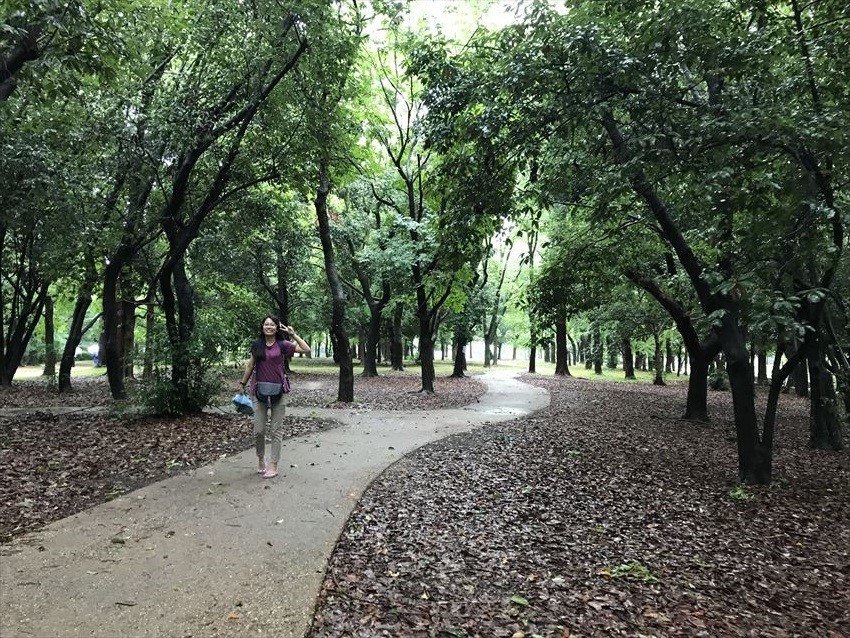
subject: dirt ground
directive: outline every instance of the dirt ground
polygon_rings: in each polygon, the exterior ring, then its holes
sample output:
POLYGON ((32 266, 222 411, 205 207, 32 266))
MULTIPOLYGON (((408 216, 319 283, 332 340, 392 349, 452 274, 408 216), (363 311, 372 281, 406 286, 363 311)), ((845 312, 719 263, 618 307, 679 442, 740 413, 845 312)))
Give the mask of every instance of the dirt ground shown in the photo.
POLYGON ((349 520, 332 557, 310 635, 314 638, 355 636, 564 638, 582 636, 850 636, 850 465, 847 454, 807 450, 807 402, 791 396, 782 396, 773 485, 745 488, 734 484, 737 465, 729 393, 711 393, 712 422, 704 426, 677 420, 684 407, 684 386, 661 387, 525 376, 526 380, 550 390, 552 406, 530 418, 457 436, 419 450, 385 472, 368 490, 349 520))

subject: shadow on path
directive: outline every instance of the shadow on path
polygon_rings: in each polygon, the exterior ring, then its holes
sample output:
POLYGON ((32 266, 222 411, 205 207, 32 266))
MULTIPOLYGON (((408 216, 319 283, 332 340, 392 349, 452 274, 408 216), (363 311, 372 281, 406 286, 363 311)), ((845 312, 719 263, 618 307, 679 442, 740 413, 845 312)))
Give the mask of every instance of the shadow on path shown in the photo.
POLYGON ((284 441, 280 476, 266 481, 256 475, 253 449, 152 485, 52 524, 37 533, 25 535, 0 548, 0 635, 5 638, 43 636, 154 636, 185 637, 266 635, 301 637, 306 633, 327 561, 348 516, 363 491, 381 471, 414 449, 458 432, 527 415, 548 405, 548 395, 504 372, 494 371, 481 376, 489 389, 480 401, 465 408, 406 412, 292 408, 290 414, 336 419, 344 426, 284 441))

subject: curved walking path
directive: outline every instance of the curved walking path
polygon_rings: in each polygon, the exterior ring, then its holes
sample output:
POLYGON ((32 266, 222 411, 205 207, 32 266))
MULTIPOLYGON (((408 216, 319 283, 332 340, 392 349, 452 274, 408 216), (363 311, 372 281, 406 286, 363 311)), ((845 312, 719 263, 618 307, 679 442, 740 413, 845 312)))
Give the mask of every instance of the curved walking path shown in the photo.
POLYGON ((506 373, 494 370, 481 377, 489 389, 479 402, 459 409, 400 412, 351 410, 289 409, 292 414, 336 419, 344 426, 284 441, 280 476, 264 481, 255 473, 256 461, 253 449, 146 487, 57 522, 0 547, 0 634, 3 638, 92 636, 115 637, 166 636, 170 637, 255 636, 303 637, 307 630, 328 559, 350 512, 369 483, 389 465, 422 445, 487 424, 523 417, 548 405, 548 394, 506 373))

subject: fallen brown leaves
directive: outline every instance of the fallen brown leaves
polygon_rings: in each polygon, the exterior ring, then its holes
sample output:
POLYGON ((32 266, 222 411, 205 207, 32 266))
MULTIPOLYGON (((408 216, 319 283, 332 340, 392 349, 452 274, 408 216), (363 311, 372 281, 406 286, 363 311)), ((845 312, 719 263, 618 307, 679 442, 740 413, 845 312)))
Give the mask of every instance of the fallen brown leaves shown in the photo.
POLYGON ((735 488, 736 461, 729 394, 711 393, 712 424, 698 425, 677 420, 685 399, 681 383, 663 387, 527 377, 552 392, 552 406, 534 417, 457 436, 419 450, 385 472, 362 497, 331 559, 310 635, 316 637, 347 636, 465 637, 672 636, 850 636, 850 465, 847 453, 814 452, 806 448, 807 403, 790 396, 782 396, 773 486, 735 488))

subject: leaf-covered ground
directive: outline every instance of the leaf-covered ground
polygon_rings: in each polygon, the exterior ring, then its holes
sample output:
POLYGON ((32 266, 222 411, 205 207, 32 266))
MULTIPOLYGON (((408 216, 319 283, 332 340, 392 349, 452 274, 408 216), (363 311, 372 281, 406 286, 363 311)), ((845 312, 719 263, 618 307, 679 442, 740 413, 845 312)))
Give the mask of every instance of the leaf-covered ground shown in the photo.
POLYGON ((736 487, 736 462, 729 393, 711 393, 712 424, 698 425, 677 420, 684 403, 684 384, 664 387, 526 377, 552 393, 551 408, 518 422, 488 427, 422 448, 390 468, 369 488, 350 519, 331 560, 310 635, 314 638, 392 636, 418 637, 735 636, 850 636, 850 460, 847 453, 816 452, 806 448, 807 402, 791 396, 782 396, 775 463, 776 479, 771 487, 736 487))
MULTIPOLYGON (((0 390, 0 543, 159 479, 209 463, 220 457, 245 450, 253 446, 251 417, 239 416, 227 406, 237 387, 233 379, 220 397, 225 412, 198 415, 181 419, 124 419, 111 416, 111 402, 105 378, 74 379, 73 393, 58 395, 45 381, 25 381, 0 390), (81 410, 54 416, 48 409, 70 405, 81 410), (6 411, 2 408, 28 409, 25 413, 6 411)), ((467 405, 475 401, 487 388, 475 379, 436 379, 434 396, 417 392, 421 385, 414 372, 367 379, 355 378, 355 403, 335 404, 337 378, 325 375, 295 373, 290 405, 352 407, 363 409, 429 409, 467 405)), ((330 427, 335 423, 317 418, 286 416, 284 436, 290 437, 330 427)))

